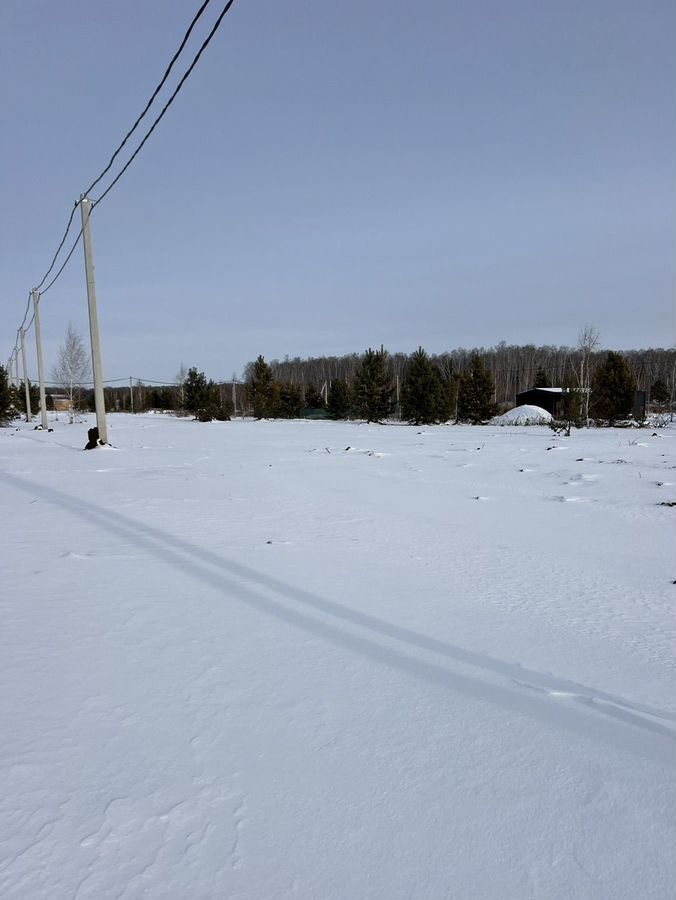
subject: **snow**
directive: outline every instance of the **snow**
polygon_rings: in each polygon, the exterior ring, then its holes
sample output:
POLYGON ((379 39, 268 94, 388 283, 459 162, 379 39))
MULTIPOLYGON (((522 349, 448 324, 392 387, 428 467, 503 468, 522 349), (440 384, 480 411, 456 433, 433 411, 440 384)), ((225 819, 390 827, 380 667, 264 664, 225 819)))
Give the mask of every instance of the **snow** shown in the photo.
POLYGON ((358 423, 237 421, 205 424, 166 417, 110 415, 107 429, 115 448, 82 452, 88 425, 55 424, 55 433, 0 428, 0 482, 4 527, 0 556, 1 603, 0 894, 4 900, 41 898, 191 900, 243 898, 548 900, 667 898, 674 885, 675 735, 673 509, 659 504, 676 499, 673 428, 653 434, 607 429, 574 431, 565 439, 544 428, 366 426, 358 423))
POLYGON ((546 410, 538 406, 525 404, 514 408, 499 416, 493 418, 491 424, 496 425, 545 425, 553 420, 553 415, 546 410))

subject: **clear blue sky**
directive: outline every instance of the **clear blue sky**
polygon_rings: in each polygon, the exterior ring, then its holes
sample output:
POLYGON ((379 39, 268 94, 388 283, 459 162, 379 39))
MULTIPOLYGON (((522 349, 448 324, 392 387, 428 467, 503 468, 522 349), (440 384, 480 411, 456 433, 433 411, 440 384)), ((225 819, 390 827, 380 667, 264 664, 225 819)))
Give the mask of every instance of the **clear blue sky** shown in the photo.
MULTIPOLYGON (((186 86, 131 168, 91 218, 106 377, 173 379, 181 363, 195 365, 213 378, 229 377, 262 352, 266 358, 346 353, 384 344, 391 351, 492 345, 498 342, 573 343, 585 323, 598 327, 604 347, 673 346, 676 227, 676 5, 670 0, 464 0, 318 2, 314 0, 238 0, 186 86)), ((74 201, 101 169, 152 91, 197 7, 199 0, 1 0, 1 180, 0 361, 8 357, 29 291, 46 270, 74 201)), ((61 279, 43 299, 42 315, 48 368, 70 319, 88 340, 83 255, 79 248, 61 279)), ((212 22, 223 3, 214 0, 205 20, 212 22)), ((206 33, 203 25, 188 47, 194 51, 206 33)))

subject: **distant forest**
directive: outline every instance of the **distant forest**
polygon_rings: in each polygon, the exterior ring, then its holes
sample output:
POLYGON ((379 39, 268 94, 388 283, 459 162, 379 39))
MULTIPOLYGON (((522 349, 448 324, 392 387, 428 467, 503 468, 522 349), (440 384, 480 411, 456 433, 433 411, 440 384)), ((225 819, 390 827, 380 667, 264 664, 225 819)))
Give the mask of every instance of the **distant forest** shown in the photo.
MULTIPOLYGON (((514 405, 516 394, 534 386, 538 371, 544 372, 550 384, 556 386, 574 383, 587 356, 589 367, 589 381, 593 378, 595 370, 604 362, 608 354, 608 350, 593 350, 589 353, 583 348, 525 345, 512 345, 502 342, 491 348, 457 349, 430 357, 446 378, 459 377, 469 370, 472 358, 477 355, 481 358, 495 385, 495 402, 501 407, 514 405)), ((353 353, 345 356, 298 358, 268 361, 275 381, 321 390, 324 383, 336 380, 352 383, 360 365, 362 354, 353 353)), ((620 351, 633 372, 637 388, 645 391, 649 400, 651 387, 658 379, 667 384, 673 396, 676 373, 676 348, 620 351)), ((402 353, 388 354, 388 367, 393 381, 403 383, 410 355, 402 353)), ((245 378, 249 376, 253 362, 246 367, 245 378)))

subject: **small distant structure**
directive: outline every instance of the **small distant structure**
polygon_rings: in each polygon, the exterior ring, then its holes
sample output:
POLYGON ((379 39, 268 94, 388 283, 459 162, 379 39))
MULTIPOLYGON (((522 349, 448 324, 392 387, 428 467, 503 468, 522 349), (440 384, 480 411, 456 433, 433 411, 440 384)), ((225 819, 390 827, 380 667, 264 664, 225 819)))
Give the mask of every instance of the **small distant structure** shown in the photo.
POLYGON ((546 410, 555 418, 559 418, 563 411, 563 402, 566 389, 559 387, 537 387, 516 394, 516 407, 527 405, 539 407, 546 410))
MULTIPOLYGON (((516 394, 516 406, 528 405, 540 407, 550 413, 556 419, 563 418, 564 412, 564 398, 569 389, 558 387, 537 387, 516 394)), ((633 418, 637 421, 641 421, 645 418, 646 398, 645 391, 637 390, 634 395, 633 406, 633 418)), ((577 389, 582 394, 587 393, 587 389, 577 389)))
POLYGON ((71 408, 70 398, 66 395, 50 394, 50 398, 54 412, 69 412, 71 408))

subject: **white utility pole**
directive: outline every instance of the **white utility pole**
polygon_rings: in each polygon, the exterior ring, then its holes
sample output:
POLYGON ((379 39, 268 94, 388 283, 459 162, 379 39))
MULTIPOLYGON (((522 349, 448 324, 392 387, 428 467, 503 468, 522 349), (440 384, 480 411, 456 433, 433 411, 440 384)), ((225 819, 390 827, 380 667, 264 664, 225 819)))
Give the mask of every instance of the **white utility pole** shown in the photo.
POLYGON ((41 423, 42 430, 48 430, 44 375, 44 368, 39 311, 39 301, 40 295, 38 289, 32 289, 32 295, 34 311, 34 316, 38 370, 41 423))
POLYGON ((89 223, 92 206, 91 202, 84 194, 80 198, 87 291, 93 376, 94 382, 95 404, 99 440, 104 444, 108 444, 103 387, 102 369, 94 274, 94 268, 89 223))
POLYGON ((23 327, 20 330, 20 343, 22 359, 24 385, 25 389, 26 417, 26 422, 31 422, 32 418, 29 381, 27 368, 27 364, 24 338, 25 334, 23 327))
POLYGON ((131 375, 129 379, 130 387, 130 393, 131 411, 132 415, 134 412, 134 407, 133 390, 132 377, 131 375))
POLYGON ((15 378, 17 389, 20 383, 19 368, 18 349, 15 349, 14 353, 15 373, 15 378))
POLYGON ((231 394, 232 394, 233 418, 235 418, 237 410, 236 393, 236 386, 234 378, 233 378, 231 394))

